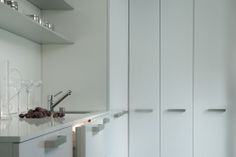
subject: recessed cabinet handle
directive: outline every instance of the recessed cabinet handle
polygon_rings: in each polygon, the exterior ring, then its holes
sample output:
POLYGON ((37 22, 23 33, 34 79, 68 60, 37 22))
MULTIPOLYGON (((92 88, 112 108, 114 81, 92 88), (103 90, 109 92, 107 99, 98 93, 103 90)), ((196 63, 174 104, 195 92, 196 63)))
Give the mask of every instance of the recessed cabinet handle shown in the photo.
POLYGON ((208 109, 209 112, 226 112, 226 109, 208 109))
POLYGON ((186 112, 186 109, 167 109, 168 112, 186 112))
POLYGON ((153 109, 135 109, 134 112, 139 113, 152 113, 153 111, 153 109))
POLYGON ((105 128, 103 124, 99 124, 97 125, 93 127, 92 126, 92 131, 95 132, 99 132, 105 128))
POLYGON ((113 115, 114 118, 118 118, 123 116, 124 115, 128 113, 128 111, 121 111, 123 112, 119 112, 113 115))
POLYGON ((103 124, 106 124, 110 122, 110 119, 108 118, 104 118, 103 120, 103 124))
POLYGON ((45 148, 55 148, 63 144, 64 143, 66 143, 67 139, 67 137, 65 136, 58 136, 57 139, 53 140, 52 140, 45 141, 44 145, 45 143, 45 148))

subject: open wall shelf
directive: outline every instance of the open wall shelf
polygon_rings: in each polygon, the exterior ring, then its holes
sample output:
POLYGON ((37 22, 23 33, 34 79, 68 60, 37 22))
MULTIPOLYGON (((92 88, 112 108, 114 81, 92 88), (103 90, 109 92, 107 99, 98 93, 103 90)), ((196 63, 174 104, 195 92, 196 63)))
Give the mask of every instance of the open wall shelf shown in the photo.
POLYGON ((43 26, 24 15, 19 12, 12 9, 6 5, 2 3, 0 3, 0 28, 5 30, 23 37, 38 43, 41 44, 71 44, 74 43, 62 35, 43 26))
POLYGON ((42 10, 69 10, 73 9, 71 1, 73 0, 28 0, 28 1, 36 6, 42 10))

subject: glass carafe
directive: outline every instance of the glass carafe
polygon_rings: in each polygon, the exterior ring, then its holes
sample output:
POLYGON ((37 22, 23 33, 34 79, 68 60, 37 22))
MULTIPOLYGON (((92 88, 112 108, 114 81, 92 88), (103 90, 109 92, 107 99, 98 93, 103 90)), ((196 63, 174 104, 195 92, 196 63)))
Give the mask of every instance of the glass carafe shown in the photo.
POLYGON ((0 119, 8 119, 12 116, 10 116, 9 103, 9 61, 7 60, 3 60, 5 61, 0 61, 0 119))

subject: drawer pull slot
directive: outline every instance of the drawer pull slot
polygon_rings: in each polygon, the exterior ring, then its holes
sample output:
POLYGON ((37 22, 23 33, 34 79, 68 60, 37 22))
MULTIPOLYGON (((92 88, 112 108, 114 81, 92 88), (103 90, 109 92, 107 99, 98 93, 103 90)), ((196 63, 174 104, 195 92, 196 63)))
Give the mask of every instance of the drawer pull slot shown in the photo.
POLYGON ((168 112, 186 112, 186 109, 167 109, 168 112))
POLYGON ((113 115, 114 118, 119 118, 128 113, 128 111, 121 111, 123 112, 119 112, 113 115))
POLYGON ((134 112, 139 113, 152 113, 153 111, 153 109, 135 109, 134 112))
POLYGON ((208 109, 209 112, 226 112, 226 109, 208 109))
POLYGON ((103 120, 103 124, 106 124, 110 122, 110 119, 108 118, 104 118, 103 120))
POLYGON ((96 126, 92 127, 92 131, 95 132, 99 132, 105 128, 103 124, 99 124, 96 126))
POLYGON ((58 136, 57 139, 53 140, 51 140, 45 141, 45 148, 55 148, 63 144, 64 143, 66 143, 67 139, 67 137, 65 136, 58 136))

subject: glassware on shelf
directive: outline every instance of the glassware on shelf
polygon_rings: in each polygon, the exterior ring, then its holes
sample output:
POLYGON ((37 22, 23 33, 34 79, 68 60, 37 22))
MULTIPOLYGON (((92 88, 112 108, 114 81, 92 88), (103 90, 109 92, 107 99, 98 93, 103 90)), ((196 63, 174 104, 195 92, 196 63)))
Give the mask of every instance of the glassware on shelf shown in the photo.
POLYGON ((5 61, 0 61, 0 119, 7 119, 11 118, 10 114, 9 101, 9 95, 10 97, 9 90, 9 61, 7 60, 3 60, 5 61))

